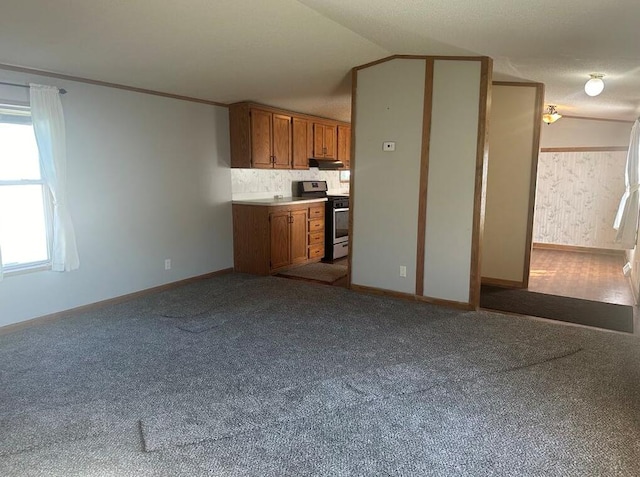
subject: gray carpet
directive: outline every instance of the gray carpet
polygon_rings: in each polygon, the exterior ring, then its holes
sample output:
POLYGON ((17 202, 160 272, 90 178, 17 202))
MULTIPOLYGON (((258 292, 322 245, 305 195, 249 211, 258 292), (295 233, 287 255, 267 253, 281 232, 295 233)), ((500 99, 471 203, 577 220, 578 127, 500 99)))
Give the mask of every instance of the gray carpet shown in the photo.
POLYGON ((0 337, 0 476, 247 476, 600 475, 640 475, 640 344, 635 337, 485 312, 466 312, 286 279, 230 274, 0 337))

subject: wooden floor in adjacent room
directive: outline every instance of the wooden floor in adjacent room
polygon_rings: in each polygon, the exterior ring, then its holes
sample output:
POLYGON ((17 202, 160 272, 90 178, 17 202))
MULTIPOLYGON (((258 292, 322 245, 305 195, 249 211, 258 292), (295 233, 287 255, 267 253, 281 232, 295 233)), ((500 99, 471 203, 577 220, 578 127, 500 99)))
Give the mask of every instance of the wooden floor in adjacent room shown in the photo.
POLYGON ((531 257, 530 277, 528 290, 536 292, 625 305, 634 305, 634 299, 628 278, 623 275, 622 268, 626 261, 624 256, 611 254, 550 250, 534 248, 531 257))

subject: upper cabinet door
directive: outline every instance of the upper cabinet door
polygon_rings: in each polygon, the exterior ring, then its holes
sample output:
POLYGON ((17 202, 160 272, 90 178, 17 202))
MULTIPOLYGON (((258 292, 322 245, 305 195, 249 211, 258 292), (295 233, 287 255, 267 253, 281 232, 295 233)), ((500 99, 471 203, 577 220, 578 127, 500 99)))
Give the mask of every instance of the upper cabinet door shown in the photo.
POLYGON ((292 122, 292 165, 293 169, 309 169, 308 160, 312 153, 312 133, 310 123, 307 119, 293 117, 292 122))
POLYGON ((273 114, 273 139, 272 143, 273 165, 274 168, 289 169, 291 168, 291 117, 289 116, 277 114, 273 114))
POLYGON ((320 158, 324 157, 325 152, 324 139, 324 125, 319 123, 313 123, 313 157, 320 158))
POLYGON ((328 159, 336 159, 336 136, 337 132, 336 126, 332 125, 324 125, 324 157, 328 159))
POLYGON ((339 125, 337 129, 337 160, 343 162, 345 170, 350 168, 351 137, 351 127, 339 125))
POLYGON ((272 113, 256 109, 251 109, 251 157, 253 167, 260 168, 271 168, 273 163, 272 158, 272 113))
POLYGON ((314 157, 318 158, 335 159, 336 155, 336 125, 323 123, 314 123, 313 127, 314 131, 313 152, 314 157))

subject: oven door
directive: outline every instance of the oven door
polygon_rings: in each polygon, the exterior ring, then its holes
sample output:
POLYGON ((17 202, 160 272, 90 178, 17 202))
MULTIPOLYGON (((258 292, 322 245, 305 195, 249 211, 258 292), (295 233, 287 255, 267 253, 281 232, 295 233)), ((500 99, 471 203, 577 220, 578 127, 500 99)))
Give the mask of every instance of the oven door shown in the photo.
POLYGON ((333 245, 345 242, 348 242, 349 224, 349 208, 337 208, 333 210, 333 245))

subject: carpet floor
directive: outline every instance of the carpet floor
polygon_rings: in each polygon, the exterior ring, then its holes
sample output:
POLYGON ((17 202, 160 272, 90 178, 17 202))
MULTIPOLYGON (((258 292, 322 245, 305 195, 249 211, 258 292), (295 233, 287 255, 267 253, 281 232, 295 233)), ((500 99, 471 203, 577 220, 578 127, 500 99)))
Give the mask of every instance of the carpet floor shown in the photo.
POLYGON ((637 476, 640 469, 640 341, 631 336, 484 312, 467 312, 282 278, 229 274, 0 336, 0 476, 445 476, 508 475, 531 476, 637 476))

